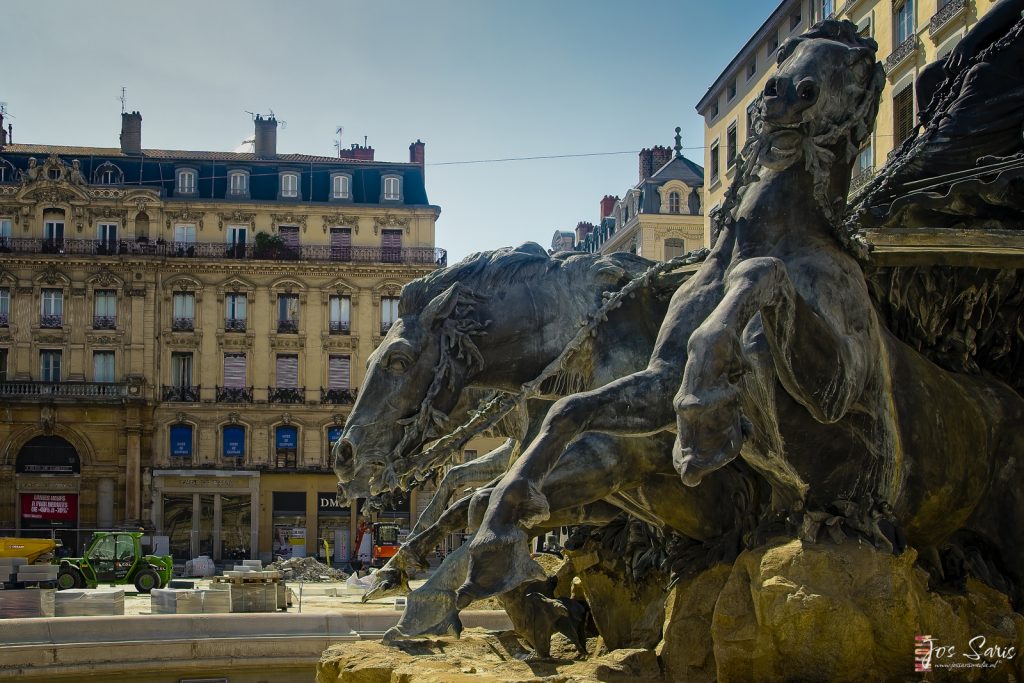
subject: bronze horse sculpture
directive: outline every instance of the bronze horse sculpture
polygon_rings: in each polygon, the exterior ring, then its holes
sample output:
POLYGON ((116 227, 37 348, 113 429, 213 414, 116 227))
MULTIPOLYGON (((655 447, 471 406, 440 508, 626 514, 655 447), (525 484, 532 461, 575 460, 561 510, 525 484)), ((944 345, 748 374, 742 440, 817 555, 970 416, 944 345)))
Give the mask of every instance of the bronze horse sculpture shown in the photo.
POLYGON ((790 515, 837 509, 900 527, 925 556, 959 532, 982 537, 1003 551, 997 561, 1014 587, 1024 578, 1024 498, 1020 494, 1024 461, 1024 400, 1000 380, 947 373, 888 333, 875 311, 860 268, 840 225, 852 164, 860 144, 871 131, 884 78, 873 40, 860 38, 850 22, 825 21, 779 48, 777 74, 767 82, 760 106, 758 131, 749 144, 728 199, 715 245, 701 269, 675 292, 646 369, 556 402, 536 438, 494 489, 470 550, 470 576, 459 590, 460 608, 477 598, 505 592, 532 575, 532 569, 507 557, 526 553, 527 529, 539 523, 538 512, 546 509, 543 487, 566 446, 581 433, 647 434, 675 430, 674 465, 684 483, 700 488, 711 473, 739 456, 771 483, 774 509, 790 515))

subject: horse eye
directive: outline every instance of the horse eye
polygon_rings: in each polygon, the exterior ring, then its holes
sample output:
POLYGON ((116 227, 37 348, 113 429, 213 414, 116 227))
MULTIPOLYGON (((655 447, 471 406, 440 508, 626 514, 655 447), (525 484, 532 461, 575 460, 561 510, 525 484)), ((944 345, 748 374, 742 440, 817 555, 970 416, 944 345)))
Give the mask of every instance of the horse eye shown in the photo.
POLYGON ((392 356, 389 360, 388 366, 390 370, 397 372, 403 372, 407 370, 411 362, 406 358, 402 356, 392 356))

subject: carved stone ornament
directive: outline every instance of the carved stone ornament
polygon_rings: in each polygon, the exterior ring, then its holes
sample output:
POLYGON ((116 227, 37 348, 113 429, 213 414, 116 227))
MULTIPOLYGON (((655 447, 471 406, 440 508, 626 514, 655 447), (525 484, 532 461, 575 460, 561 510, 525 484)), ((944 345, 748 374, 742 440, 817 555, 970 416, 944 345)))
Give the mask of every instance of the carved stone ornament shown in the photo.
POLYGON ((75 286, 70 289, 71 296, 79 296, 84 297, 87 291, 85 287, 75 286))
POLYGON ((25 196, 38 202, 48 204, 66 204, 77 198, 75 194, 69 191, 56 188, 46 188, 37 190, 31 192, 25 196))
POLYGON ((167 227, 171 228, 173 223, 192 223, 196 224, 202 230, 204 217, 205 213, 197 210, 186 207, 185 209, 177 211, 167 211, 165 215, 167 219, 167 227))
POLYGON ((49 266, 38 276, 37 281, 50 285, 55 285, 59 283, 63 283, 67 278, 63 273, 57 270, 53 266, 49 266))
POLYGON ((233 411, 228 413, 227 418, 228 424, 235 425, 239 424, 240 418, 240 413, 233 411))
MULTIPOLYGON (((23 208, 15 204, 0 204, 0 216, 9 215, 13 217, 13 222, 16 224, 20 224, 21 213, 19 209, 23 208)), ((6 190, 10 188, 2 188, 6 190)))
POLYGON ((95 285, 101 287, 109 287, 114 285, 120 281, 109 269, 104 268, 91 278, 90 281, 95 285))
POLYGON ((40 408, 40 427, 44 435, 49 436, 53 434, 56 421, 56 412, 53 406, 45 405, 40 408))
POLYGON ((145 286, 141 287, 129 287, 125 290, 128 296, 132 297, 143 298, 146 296, 146 290, 145 286))
POLYGON ((383 216, 378 216, 374 217, 374 234, 378 235, 380 230, 386 228, 404 228, 406 234, 408 235, 410 231, 410 218, 407 216, 400 216, 388 213, 383 216))
POLYGON ((290 413, 284 413, 282 416, 281 420, 284 425, 290 425, 292 421, 292 417, 291 417, 290 413))
POLYGON ((302 232, 305 233, 307 229, 307 223, 308 217, 305 215, 289 213, 285 214, 271 214, 272 220, 272 229, 275 233, 282 226, 297 226, 301 227, 302 232))
POLYGON ((111 207, 97 207, 88 209, 89 223, 102 219, 111 220, 120 220, 123 225, 127 218, 127 209, 118 209, 111 207))
POLYGON ((326 234, 331 227, 346 227, 351 228, 353 234, 358 235, 359 229, 359 216, 354 214, 335 213, 321 216, 323 231, 326 234))
POLYGON ((184 422, 185 422, 187 415, 183 412, 178 412, 175 417, 175 421, 179 423, 184 422))
POLYGON ((218 213, 218 228, 221 232, 226 224, 236 225, 247 224, 253 229, 255 228, 255 222, 256 214, 243 212, 237 209, 232 212, 224 212, 218 213))
POLYGON ((94 345, 101 346, 105 346, 116 345, 120 343, 120 338, 116 336, 103 335, 103 336, 92 337, 91 341, 94 345))
POLYGON ((334 414, 332 417, 332 421, 334 425, 341 426, 345 423, 345 419, 342 415, 338 414, 334 414))
POLYGON ((109 187, 102 187, 100 188, 89 188, 89 195, 95 199, 120 199, 125 195, 125 191, 121 189, 109 187))

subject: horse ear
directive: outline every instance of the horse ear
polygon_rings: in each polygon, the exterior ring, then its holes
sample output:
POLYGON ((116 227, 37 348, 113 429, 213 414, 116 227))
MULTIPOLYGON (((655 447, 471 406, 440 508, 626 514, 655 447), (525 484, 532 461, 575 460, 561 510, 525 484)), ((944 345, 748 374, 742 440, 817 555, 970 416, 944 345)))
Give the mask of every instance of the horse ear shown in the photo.
POLYGON ((459 300, 461 285, 455 283, 442 293, 429 302, 420 315, 420 320, 423 327, 428 328, 448 318, 454 310, 459 300))

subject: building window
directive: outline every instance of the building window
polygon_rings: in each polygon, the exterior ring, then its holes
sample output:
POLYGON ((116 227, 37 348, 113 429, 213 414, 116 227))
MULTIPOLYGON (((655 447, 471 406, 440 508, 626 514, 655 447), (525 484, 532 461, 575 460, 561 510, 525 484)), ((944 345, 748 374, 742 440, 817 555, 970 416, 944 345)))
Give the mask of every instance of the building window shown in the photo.
POLYGON ((802 20, 802 11, 799 3, 797 7, 790 16, 790 29, 791 31, 797 28, 801 24, 802 20))
POLYGON ((94 183, 104 185, 119 185, 123 183, 123 172, 115 165, 109 162, 105 162, 97 168, 94 174, 94 183))
POLYGON ((350 176, 343 174, 336 174, 332 176, 332 198, 337 199, 347 199, 350 195, 350 176))
POLYGON ((223 386, 218 387, 215 398, 219 402, 247 403, 252 401, 252 391, 247 386, 247 358, 245 353, 225 353, 223 357, 223 386))
POLYGON ((402 242, 402 230, 382 230, 382 262, 397 263, 401 262, 402 242))
POLYGON ((222 453, 224 458, 244 459, 245 455, 245 426, 232 425, 223 427, 222 432, 222 453))
POLYGON ((0 348, 0 382, 6 382, 8 379, 8 360, 9 352, 7 348, 0 348))
POLYGON ((896 39, 894 47, 899 45, 911 38, 914 34, 914 9, 913 0, 906 0, 902 4, 898 5, 895 10, 895 33, 896 39))
POLYGON ((191 458, 193 450, 193 429, 191 425, 185 424, 172 424, 169 429, 170 435, 170 456, 173 458, 191 458))
POLYGON ((248 194, 248 174, 242 171, 233 171, 228 174, 229 186, 229 194, 233 196, 244 196, 248 194))
MULTIPOLYGON (((864 38, 868 38, 872 37, 872 18, 870 15, 857 24, 857 32, 859 37, 864 38)), ((941 59, 942 55, 940 54, 938 58, 941 59)))
POLYGON ((398 319, 399 297, 382 297, 381 302, 381 335, 386 334, 398 319))
POLYGON ((394 176, 387 176, 383 178, 383 199, 389 201, 398 201, 401 197, 401 178, 394 176))
POLYGON ((287 333, 297 333, 299 325, 299 298, 297 294, 280 294, 278 297, 278 320, 277 331, 287 333))
POLYGON ((766 44, 766 55, 770 57, 779 47, 779 39, 777 29, 768 36, 766 44))
POLYGON ((5 218, 0 218, 0 252, 9 252, 13 246, 12 240, 13 236, 11 219, 5 218))
POLYGON ((225 303, 226 307, 225 316, 225 331, 245 331, 247 326, 247 295, 238 293, 233 293, 225 295, 225 303))
POLYGON ((177 192, 181 194, 194 194, 196 191, 196 181, 197 175, 195 171, 190 169, 180 169, 177 174, 177 192))
POLYGON ((329 297, 329 333, 346 335, 350 333, 350 318, 351 300, 349 296, 338 296, 337 295, 329 297))
POLYGON ((757 69, 756 56, 748 62, 746 72, 746 79, 749 80, 753 78, 756 74, 757 69))
POLYGON ((352 231, 351 228, 330 228, 330 256, 332 260, 341 261, 347 261, 351 259, 351 235, 352 231))
POLYGON ((174 242, 180 244, 190 244, 196 242, 196 226, 188 224, 189 225, 176 225, 174 231, 174 242))
POLYGON ((835 4, 834 0, 820 0, 821 20, 831 19, 835 13, 835 4))
POLYGON ((332 390, 349 390, 350 386, 350 356, 346 355, 329 355, 328 374, 328 388, 332 390))
POLYGON ((62 352, 59 350, 42 350, 40 353, 40 380, 46 382, 61 382, 61 362, 62 352))
POLYGON ((730 82, 727 88, 727 101, 730 101, 735 98, 737 91, 737 85, 735 79, 730 82))
POLYGON ((42 248, 43 253, 64 253, 64 221, 45 221, 42 248))
POLYGON ((899 147, 905 140, 911 136, 914 130, 914 116, 913 87, 910 83, 893 97, 893 119, 894 147, 899 147))
POLYGON ((859 153, 856 160, 853 174, 855 177, 871 170, 873 166, 873 149, 870 136, 859 153))
POLYGON ((195 300, 194 294, 190 292, 178 292, 173 295, 172 329, 176 331, 189 331, 194 330, 195 318, 194 320, 195 300))
POLYGON ((6 160, 0 158, 0 182, 14 182, 17 178, 17 174, 13 164, 6 160))
POLYGON ((118 253, 118 225, 111 223, 101 223, 97 225, 97 238, 96 253, 101 255, 104 254, 112 255, 118 253))
POLYGON ((114 358, 114 351, 96 351, 93 355, 93 378, 94 382, 111 383, 115 381, 114 358))
POLYGON ((680 213, 680 194, 676 191, 671 191, 668 196, 668 212, 671 213, 676 214, 680 213))
POLYGON ((727 153, 726 157, 727 167, 730 168, 734 166, 736 162, 738 141, 737 138, 737 128, 735 122, 727 129, 727 153))
POLYGON ((193 360, 192 353, 188 352, 184 353, 171 353, 171 384, 175 387, 192 387, 192 370, 193 360))
POLYGON ((300 229, 296 226, 280 226, 278 229, 278 234, 285 246, 285 251, 280 257, 285 257, 297 258, 300 254, 300 229))
POLYGON ((41 289, 41 310, 40 327, 47 328, 62 328, 63 301, 63 291, 60 289, 41 289))
POLYGON ((297 427, 288 425, 282 425, 275 428, 275 440, 276 466, 279 468, 293 468, 297 466, 297 454, 298 432, 297 427))
POLYGON ((116 329, 116 314, 117 298, 115 290, 96 290, 94 293, 94 310, 93 329, 116 329))
POLYGON ((283 173, 281 176, 281 197, 294 198, 298 196, 298 175, 295 173, 283 173))
POLYGON ((275 386, 279 389, 294 389, 298 387, 299 362, 297 354, 277 354, 275 361, 275 386))
POLYGON ((10 289, 5 287, 6 288, 0 288, 0 327, 9 327, 10 302, 10 289))
POLYGON ((667 261, 682 256, 686 254, 685 240, 680 238, 669 238, 664 241, 664 260, 667 261))
POLYGON ((246 247, 248 226, 228 226, 226 230, 226 239, 227 243, 226 258, 246 258, 246 247))
POLYGON ((719 180, 720 172, 720 164, 719 145, 717 141, 710 146, 709 157, 709 162, 710 184, 714 184, 719 180))
POLYGON ((712 104, 709 110, 709 118, 712 120, 716 118, 719 114, 719 105, 716 99, 716 102, 712 104))

